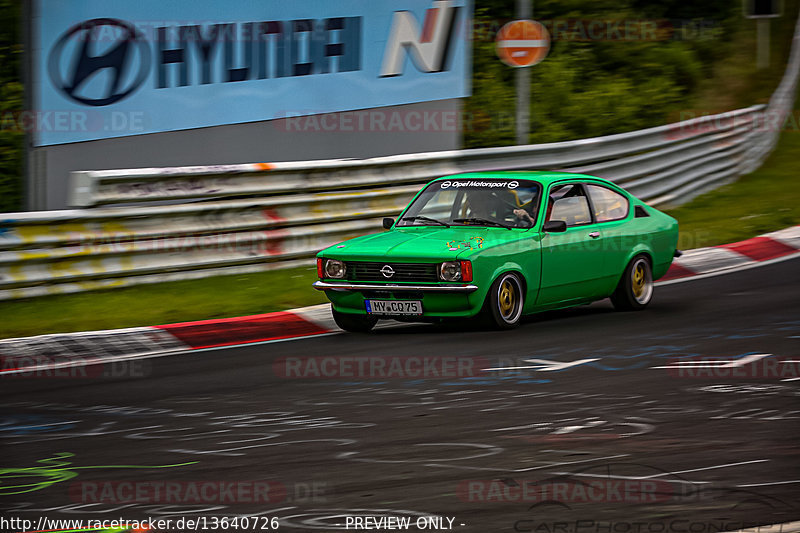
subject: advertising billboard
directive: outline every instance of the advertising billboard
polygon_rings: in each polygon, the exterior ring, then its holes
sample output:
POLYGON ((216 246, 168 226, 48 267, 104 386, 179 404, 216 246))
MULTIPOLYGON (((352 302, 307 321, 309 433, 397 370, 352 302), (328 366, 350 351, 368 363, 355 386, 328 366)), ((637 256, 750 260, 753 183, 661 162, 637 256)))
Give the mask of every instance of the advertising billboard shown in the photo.
POLYGON ((154 1, 102 0, 40 0, 34 25, 36 121, 33 145, 41 146, 286 118, 465 97, 469 95, 469 27, 471 0, 399 0, 391 2, 306 0, 289 2, 278 0, 243 1, 193 0, 154 1))

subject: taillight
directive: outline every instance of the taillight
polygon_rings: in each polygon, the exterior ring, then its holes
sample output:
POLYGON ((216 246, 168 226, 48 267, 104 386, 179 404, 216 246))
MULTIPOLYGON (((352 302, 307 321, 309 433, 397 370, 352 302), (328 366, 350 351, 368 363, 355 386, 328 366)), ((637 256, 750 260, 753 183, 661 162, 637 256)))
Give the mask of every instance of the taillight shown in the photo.
POLYGON ((464 260, 461 263, 461 271, 462 281, 467 282, 473 282, 473 274, 471 262, 472 261, 464 260))
POLYGON ((318 278, 320 279, 324 279, 324 259, 319 257, 317 259, 317 270, 318 278))

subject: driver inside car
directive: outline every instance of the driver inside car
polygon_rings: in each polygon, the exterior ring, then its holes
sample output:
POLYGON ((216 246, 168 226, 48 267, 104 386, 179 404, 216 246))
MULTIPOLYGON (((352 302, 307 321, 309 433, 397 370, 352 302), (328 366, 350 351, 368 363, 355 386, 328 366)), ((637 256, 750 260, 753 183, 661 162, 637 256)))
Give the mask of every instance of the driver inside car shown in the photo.
POLYGON ((495 218, 493 214, 496 210, 489 192, 484 190, 474 190, 472 191, 468 191, 465 208, 467 216, 475 218, 493 219, 495 218))
POLYGON ((517 208, 513 210, 513 214, 518 218, 521 223, 527 225, 528 228, 534 224, 534 220, 531 214, 524 208, 517 208))
POLYGON ((527 210, 533 207, 535 202, 531 201, 522 206, 516 195, 508 194, 508 198, 503 198, 503 191, 472 190, 468 192, 465 210, 469 217, 497 220, 503 220, 512 215, 516 218, 514 226, 530 228, 534 223, 534 216, 527 210))
POLYGON ((515 225, 518 227, 531 228, 535 222, 535 212, 536 206, 534 200, 537 197, 532 198, 525 202, 516 191, 507 191, 504 193, 500 191, 500 194, 508 197, 503 201, 510 207, 509 215, 516 217, 515 225))

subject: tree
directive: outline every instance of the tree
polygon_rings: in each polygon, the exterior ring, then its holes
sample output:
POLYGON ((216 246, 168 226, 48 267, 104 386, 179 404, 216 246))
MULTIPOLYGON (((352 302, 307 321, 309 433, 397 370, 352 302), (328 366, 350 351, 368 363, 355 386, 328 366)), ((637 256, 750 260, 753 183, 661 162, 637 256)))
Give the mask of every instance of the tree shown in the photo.
MULTIPOLYGON (((534 18, 553 28, 554 21, 572 21, 569 29, 555 32, 549 56, 532 69, 530 142, 555 142, 624 132, 663 124, 671 113, 683 108, 703 78, 709 76, 713 64, 725 50, 719 44, 729 36, 723 22, 736 11, 728 0, 715 0, 686 7, 684 2, 672 1, 666 4, 649 0, 535 0, 534 18), (599 21, 605 25, 643 20, 658 21, 658 29, 647 39, 580 39, 580 23, 599 21), (713 32, 691 40, 681 39, 675 30, 676 22, 666 17, 690 17, 705 17, 720 22, 713 32)), ((515 101, 514 69, 504 66, 496 57, 494 39, 499 28, 514 17, 515 0, 476 0, 475 27, 473 46, 473 96, 467 100, 465 107, 473 126, 464 135, 466 147, 496 146, 515 143, 514 126, 515 101)))
POLYGON ((0 212, 4 212, 21 210, 24 149, 24 133, 20 130, 18 118, 24 107, 24 93, 21 68, 22 60, 22 38, 20 30, 21 12, 21 2, 10 0, 0 0, 0 212))

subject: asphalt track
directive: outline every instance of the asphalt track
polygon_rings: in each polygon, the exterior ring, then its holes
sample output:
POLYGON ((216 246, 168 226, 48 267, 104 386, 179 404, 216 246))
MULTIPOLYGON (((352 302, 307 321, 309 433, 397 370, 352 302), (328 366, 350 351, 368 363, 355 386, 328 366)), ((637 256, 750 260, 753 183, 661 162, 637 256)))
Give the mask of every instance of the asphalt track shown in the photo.
MULTIPOLYGON (((369 335, 340 334, 285 342, 222 349, 141 361, 122 369, 90 368, 69 376, 7 376, 0 384, 0 439, 0 502, 4 517, 95 518, 278 516, 281 530, 343 530, 346 517, 389 515, 416 519, 422 516, 451 517, 456 531, 535 531, 544 533, 713 532, 800 520, 800 387, 798 357, 800 353, 800 261, 794 259, 734 273, 658 287, 651 307, 640 313, 616 313, 607 302, 529 318, 521 328, 508 332, 480 331, 469 323, 446 326, 415 325, 378 330, 369 335), (442 365, 429 367, 424 380, 415 375, 382 377, 373 365, 347 376, 320 378, 307 358, 319 363, 360 356, 403 365, 411 357, 453 357, 464 366, 457 376, 434 376, 442 365), (268 497, 242 493, 222 500, 191 494, 192 483, 269 482, 268 497), (120 489, 122 480, 136 483, 183 482, 170 497, 148 493, 136 500, 120 489)), ((226 531, 262 531, 260 527, 227 527, 226 531)))

